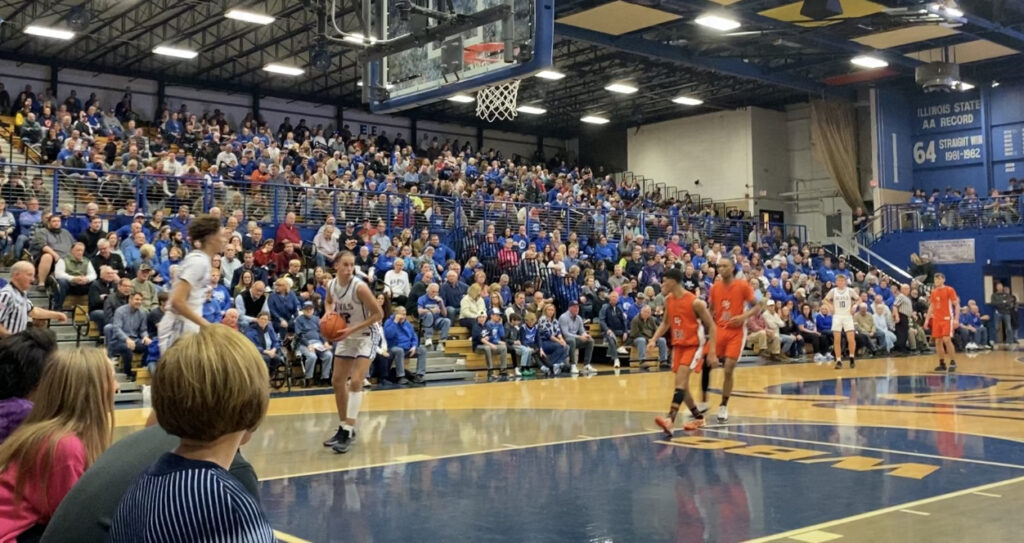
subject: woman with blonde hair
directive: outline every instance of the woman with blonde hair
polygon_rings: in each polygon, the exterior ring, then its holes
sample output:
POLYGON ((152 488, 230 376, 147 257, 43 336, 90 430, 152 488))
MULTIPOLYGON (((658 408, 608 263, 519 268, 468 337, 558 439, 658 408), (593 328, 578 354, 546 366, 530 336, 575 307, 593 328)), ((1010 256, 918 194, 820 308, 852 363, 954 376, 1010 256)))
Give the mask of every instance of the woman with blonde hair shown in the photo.
POLYGON ((471 330, 476 323, 477 316, 487 313, 485 301, 481 295, 482 289, 479 284, 474 283, 470 285, 465 296, 462 299, 460 303, 459 320, 459 325, 471 330))
POLYGON ((41 378, 31 396, 34 406, 28 417, 0 447, 0 541, 11 541, 41 534, 60 502, 86 469, 110 445, 112 438, 114 399, 117 387, 112 366, 101 348, 80 348, 55 352, 45 367, 41 378))

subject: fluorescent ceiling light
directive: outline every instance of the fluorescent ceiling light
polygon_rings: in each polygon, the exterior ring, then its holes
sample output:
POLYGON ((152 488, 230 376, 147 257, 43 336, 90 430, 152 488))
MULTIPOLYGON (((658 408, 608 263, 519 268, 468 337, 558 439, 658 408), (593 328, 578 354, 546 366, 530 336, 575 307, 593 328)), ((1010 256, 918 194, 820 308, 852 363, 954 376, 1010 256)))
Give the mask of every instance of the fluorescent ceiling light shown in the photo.
POLYGON ((672 98, 672 102, 683 105, 691 106, 695 106, 703 104, 703 100, 696 98, 685 96, 680 96, 673 99, 672 98))
POLYGON ((955 6, 948 6, 937 3, 931 3, 926 8, 929 12, 946 18, 957 19, 964 17, 964 12, 955 6))
MULTIPOLYGON (((348 42, 362 44, 366 42, 366 38, 360 33, 351 33, 344 36, 343 40, 348 42)), ((377 39, 372 37, 369 40, 370 43, 376 43, 377 39)))
POLYGON ((535 76, 536 77, 549 80, 559 80, 565 77, 565 74, 557 71, 551 70, 543 70, 536 73, 535 76))
POLYGON ((588 115, 579 119, 583 122, 593 124, 602 125, 610 122, 609 119, 600 116, 594 115, 588 115))
POLYGON ((35 25, 29 25, 24 29, 24 33, 37 36, 63 40, 70 40, 74 38, 74 32, 66 30, 35 25))
POLYGON ((741 22, 725 16, 710 14, 706 14, 696 18, 695 22, 700 25, 719 31, 729 31, 737 29, 741 26, 741 22))
POLYGON ((187 59, 193 59, 198 56, 199 52, 187 49, 164 46, 158 46, 151 51, 155 54, 187 59))
POLYGON ((305 71, 301 68, 281 64, 271 63, 264 66, 263 70, 273 73, 292 76, 302 75, 305 71))
POLYGON ((273 23, 275 21, 275 17, 264 14, 237 9, 231 9, 225 13, 225 17, 236 20, 255 24, 266 25, 273 23))
POLYGON ((517 111, 524 113, 538 115, 546 113, 548 111, 545 109, 540 107, 528 105, 517 106, 517 111))
MULTIPOLYGON (((394 85, 389 83, 385 85, 386 90, 387 89, 391 90, 394 86, 394 85)), ((358 88, 363 86, 363 82, 362 80, 358 80, 356 84, 357 84, 358 88)))
POLYGON ((869 55, 861 55, 851 59, 851 63, 858 66, 866 68, 883 68, 888 66, 888 62, 883 59, 869 55))
POLYGON ((608 85, 603 89, 613 92, 625 94, 631 94, 637 92, 638 88, 632 84, 628 83, 620 82, 616 82, 608 85))
POLYGON ((998 81, 992 81, 991 86, 993 88, 999 87, 1000 86, 1000 82, 998 81))
POLYGON ((460 103, 469 103, 475 101, 474 97, 464 94, 456 94, 449 97, 448 98, 449 101, 460 103))
POLYGON ((957 86, 960 91, 966 91, 971 90, 975 88, 975 85, 969 83, 964 81, 960 81, 957 86))

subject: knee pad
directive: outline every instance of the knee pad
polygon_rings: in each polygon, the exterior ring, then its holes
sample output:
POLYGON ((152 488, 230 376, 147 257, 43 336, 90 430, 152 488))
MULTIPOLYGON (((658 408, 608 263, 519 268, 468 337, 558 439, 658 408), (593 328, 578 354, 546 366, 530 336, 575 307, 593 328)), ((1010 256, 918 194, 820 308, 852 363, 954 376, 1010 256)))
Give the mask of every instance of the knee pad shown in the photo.
POLYGON ((683 404, 685 397, 685 389, 681 389, 677 388, 674 392, 673 397, 673 404, 683 404))

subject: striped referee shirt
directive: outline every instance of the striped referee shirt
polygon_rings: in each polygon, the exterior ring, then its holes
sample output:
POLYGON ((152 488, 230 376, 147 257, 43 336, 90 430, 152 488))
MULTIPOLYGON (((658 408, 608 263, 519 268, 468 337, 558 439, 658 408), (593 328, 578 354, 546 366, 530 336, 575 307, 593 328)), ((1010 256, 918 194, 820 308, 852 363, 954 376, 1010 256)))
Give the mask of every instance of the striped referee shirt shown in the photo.
POLYGON ((17 334, 26 329, 30 320, 29 314, 34 306, 25 293, 15 288, 13 284, 9 283, 0 290, 0 324, 12 334, 17 334))
POLYGON ((214 463, 189 459, 172 453, 166 453, 134 482, 123 496, 111 522, 108 542, 179 542, 270 543, 276 541, 272 529, 259 506, 251 496, 226 470, 214 463))

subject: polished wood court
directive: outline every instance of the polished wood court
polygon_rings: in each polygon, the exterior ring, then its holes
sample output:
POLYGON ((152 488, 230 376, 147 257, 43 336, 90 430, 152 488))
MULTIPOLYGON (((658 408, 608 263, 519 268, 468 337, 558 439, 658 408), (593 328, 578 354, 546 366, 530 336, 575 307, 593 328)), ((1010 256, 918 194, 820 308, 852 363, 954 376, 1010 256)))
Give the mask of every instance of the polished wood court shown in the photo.
MULTIPOLYGON (((810 363, 738 367, 728 423, 686 435, 679 429, 675 442, 665 442, 652 421, 667 409, 672 390, 672 374, 604 370, 601 375, 374 391, 364 400, 358 440, 349 454, 339 456, 320 446, 338 423, 330 393, 274 398, 266 421, 242 452, 252 462, 273 500, 265 505, 275 527, 306 540, 334 540, 332 533, 296 533, 303 528, 289 508, 317 507, 316 498, 297 498, 274 484, 304 484, 329 493, 336 476, 372 477, 373 470, 389 466, 415 467, 457 458, 472 462, 499 462, 500 470, 530 470, 532 466, 517 462, 548 447, 589 447, 591 466, 573 477, 604 477, 602 471, 628 469, 624 461, 604 462, 603 443, 643 449, 684 471, 698 463, 706 470, 729 469, 712 480, 744 473, 747 464, 736 464, 742 452, 745 462, 756 462, 756 477, 737 476, 731 488, 741 485, 750 504, 778 489, 767 484, 772 469, 793 481, 793 493, 805 485, 825 484, 812 457, 836 448, 838 468, 824 473, 846 478, 851 467, 862 480, 832 490, 862 508, 854 516, 838 509, 823 516, 816 511, 829 505, 793 502, 788 520, 764 520, 756 509, 745 513, 749 530, 715 532, 708 526, 701 540, 771 540, 808 541, 948 540, 953 534, 942 529, 952 524, 999 542, 1013 532, 1015 496, 1024 498, 1024 366, 1016 353, 999 351, 959 357, 957 374, 934 373, 935 356, 860 360, 855 371, 810 363), (888 464, 907 463, 903 471, 878 468, 864 457, 888 464), (906 485, 897 492, 869 484, 873 482, 906 485), (875 488, 858 503, 857 493, 875 488), (800 457, 799 463, 778 461, 800 457), (892 497, 876 502, 876 494, 892 497), (497 460, 511 454, 508 464, 497 460), (761 449, 743 452, 741 446, 761 449)), ((138 428, 149 414, 147 409, 118 410, 119 434, 138 428)), ((716 483, 694 479, 692 493, 716 483)), ((720 387, 722 371, 715 370, 711 389, 720 387)), ((719 398, 713 394, 710 402, 713 414, 719 398)), ((525 540, 510 533, 503 541, 525 540)))

